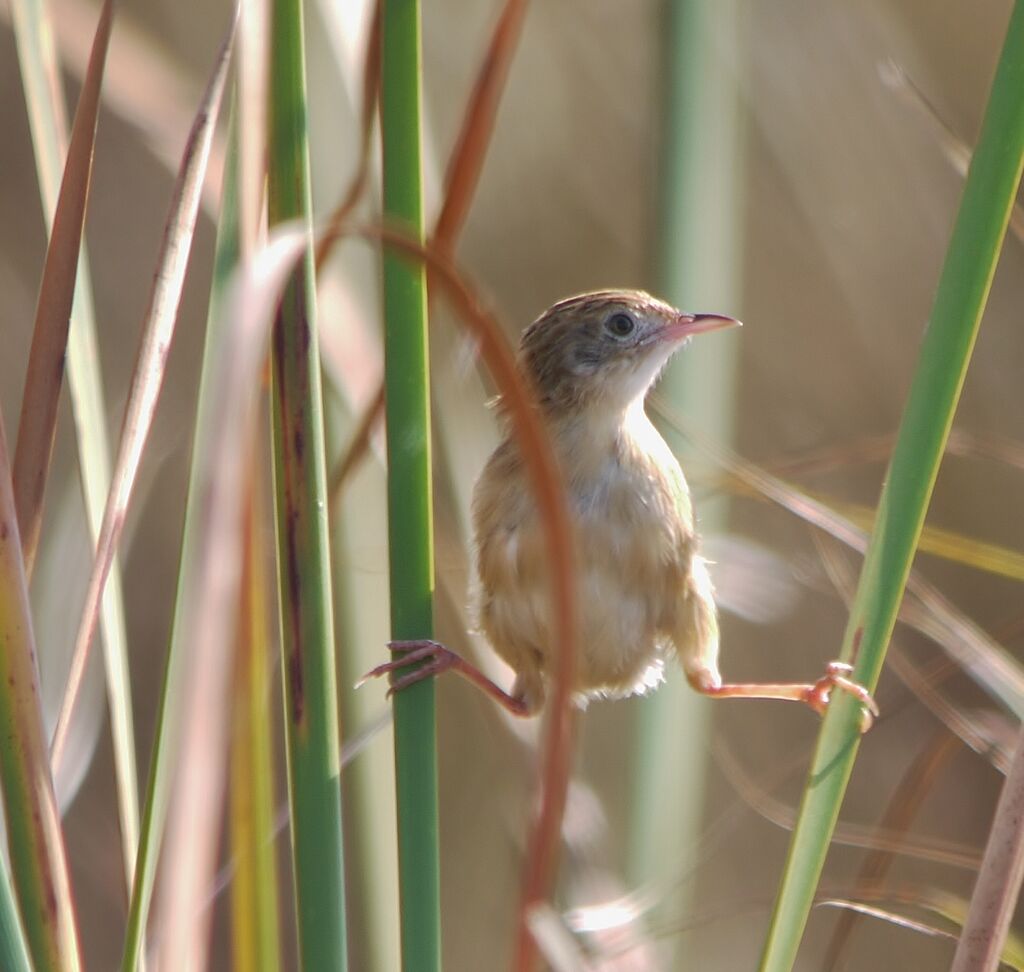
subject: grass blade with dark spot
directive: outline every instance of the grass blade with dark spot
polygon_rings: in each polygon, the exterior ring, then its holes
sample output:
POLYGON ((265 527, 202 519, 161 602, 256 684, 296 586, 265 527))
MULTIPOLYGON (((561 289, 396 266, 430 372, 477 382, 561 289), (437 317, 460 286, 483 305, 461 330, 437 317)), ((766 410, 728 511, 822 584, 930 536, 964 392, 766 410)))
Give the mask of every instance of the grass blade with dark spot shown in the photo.
MULTIPOLYGON (((98 541, 111 475, 105 404, 86 247, 82 242, 67 347, 67 377, 77 441, 80 474, 91 543, 98 541)), ((12 0, 11 9, 44 215, 52 224, 60 193, 68 140, 60 70, 52 41, 54 22, 42 0, 12 0)), ((133 713, 120 569, 115 560, 110 572, 100 609, 122 849, 126 889, 132 885, 139 834, 138 784, 133 713)), ((116 45, 107 56, 104 95, 109 97, 111 69, 116 45)))
POLYGON ((55 799, 42 720, 28 593, 22 559, 6 441, 0 419, 0 778, 6 823, 6 835, 14 883, 30 954, 35 968, 68 972, 79 969, 80 959, 61 824, 55 799))
MULTIPOLYGON (((343 971, 347 962, 341 803, 338 758, 339 743, 333 617, 328 536, 324 426, 312 251, 310 246, 285 289, 274 330, 271 360, 279 590, 295 893, 300 959, 306 966, 343 971)), ((267 197, 269 226, 297 218, 308 230, 311 210, 307 132, 305 61, 301 0, 274 0, 271 6, 267 197)))

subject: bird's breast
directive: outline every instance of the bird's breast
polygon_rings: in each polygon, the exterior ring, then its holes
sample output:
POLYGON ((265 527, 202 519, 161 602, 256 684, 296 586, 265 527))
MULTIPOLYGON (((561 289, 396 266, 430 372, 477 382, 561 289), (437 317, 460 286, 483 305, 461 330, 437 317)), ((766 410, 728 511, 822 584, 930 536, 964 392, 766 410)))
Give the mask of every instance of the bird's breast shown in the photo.
MULTIPOLYGON (((568 499, 576 534, 576 574, 581 626, 578 689, 585 692, 627 693, 636 690, 660 663, 667 614, 681 595, 694 549, 689 500, 681 470, 659 436, 655 445, 626 436, 599 455, 563 450, 561 457, 566 475, 568 499)), ((496 649, 513 665, 526 653, 545 660, 551 655, 548 535, 523 481, 518 487, 496 473, 513 471, 509 468, 486 471, 477 489, 475 504, 481 623, 496 649)))

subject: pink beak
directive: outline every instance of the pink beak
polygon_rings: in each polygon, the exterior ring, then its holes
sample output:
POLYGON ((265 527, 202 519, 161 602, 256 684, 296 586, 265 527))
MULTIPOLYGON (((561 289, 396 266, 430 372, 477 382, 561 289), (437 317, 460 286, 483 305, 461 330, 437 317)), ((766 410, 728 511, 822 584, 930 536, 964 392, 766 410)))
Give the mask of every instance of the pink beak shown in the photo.
POLYGON ((658 340, 680 341, 687 339, 695 335, 735 326, 742 326, 742 322, 733 318, 716 314, 698 314, 680 313, 676 320, 664 327, 658 334, 658 340))

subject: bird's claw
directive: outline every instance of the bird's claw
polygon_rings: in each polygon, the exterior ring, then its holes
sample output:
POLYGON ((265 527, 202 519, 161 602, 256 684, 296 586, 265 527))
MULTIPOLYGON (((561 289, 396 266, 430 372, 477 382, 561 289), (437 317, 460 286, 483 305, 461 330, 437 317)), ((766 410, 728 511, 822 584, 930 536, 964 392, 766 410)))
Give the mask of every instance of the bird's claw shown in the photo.
POLYGON ((834 690, 839 689, 854 697, 861 703, 860 733, 864 734, 872 727, 875 719, 879 714, 879 709, 873 697, 866 687, 854 681, 849 677, 853 671, 853 666, 843 662, 833 661, 828 664, 825 674, 808 689, 805 698, 806 703, 821 715, 825 712, 834 690))
POLYGON ((393 641, 388 643, 388 648, 399 657, 390 662, 379 665, 368 672, 356 683, 356 688, 360 687, 372 679, 389 675, 393 676, 385 697, 390 698, 394 693, 420 681, 437 675, 451 668, 456 663, 458 656, 444 645, 432 640, 423 639, 407 641, 393 641), (416 666, 406 673, 396 678, 393 674, 409 667, 416 666))

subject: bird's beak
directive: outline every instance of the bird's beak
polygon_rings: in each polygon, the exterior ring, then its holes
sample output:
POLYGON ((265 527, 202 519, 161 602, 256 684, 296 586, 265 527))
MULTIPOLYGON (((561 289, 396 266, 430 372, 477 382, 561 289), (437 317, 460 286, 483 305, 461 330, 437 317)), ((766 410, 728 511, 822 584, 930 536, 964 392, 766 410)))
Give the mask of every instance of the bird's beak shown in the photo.
POLYGON ((716 314, 697 314, 681 313, 675 320, 665 326, 657 335, 658 339, 675 342, 684 340, 699 334, 735 326, 742 326, 742 322, 733 318, 716 314))

